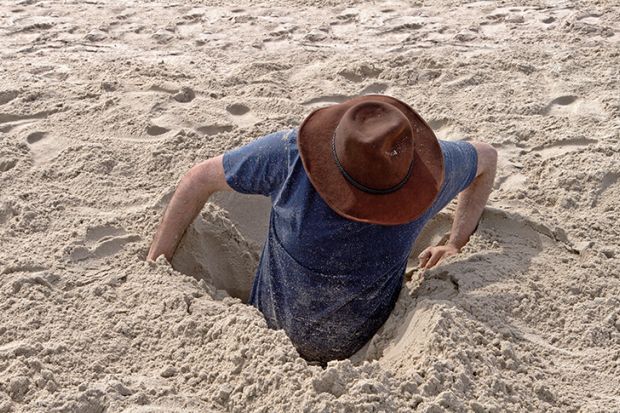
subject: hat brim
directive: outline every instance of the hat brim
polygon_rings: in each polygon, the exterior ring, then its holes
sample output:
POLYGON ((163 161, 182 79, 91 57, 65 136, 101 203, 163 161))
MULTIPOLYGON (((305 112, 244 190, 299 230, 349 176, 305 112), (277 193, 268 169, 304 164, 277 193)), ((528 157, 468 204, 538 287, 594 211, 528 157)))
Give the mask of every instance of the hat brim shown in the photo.
POLYGON ((343 103, 319 109, 311 113, 300 126, 297 142, 303 165, 313 186, 330 208, 340 215, 351 220, 368 223, 386 225, 397 225, 411 222, 423 214, 431 205, 439 193, 444 177, 443 157, 438 140, 430 127, 409 105, 397 99, 382 95, 366 95, 351 99, 343 103), (379 195, 367 193, 353 186, 344 178, 333 159, 332 150, 332 137, 341 118, 349 108, 365 101, 379 101, 388 103, 396 107, 406 115, 412 125, 414 136, 414 153, 413 170, 410 178, 404 186, 397 191, 389 194, 379 195))

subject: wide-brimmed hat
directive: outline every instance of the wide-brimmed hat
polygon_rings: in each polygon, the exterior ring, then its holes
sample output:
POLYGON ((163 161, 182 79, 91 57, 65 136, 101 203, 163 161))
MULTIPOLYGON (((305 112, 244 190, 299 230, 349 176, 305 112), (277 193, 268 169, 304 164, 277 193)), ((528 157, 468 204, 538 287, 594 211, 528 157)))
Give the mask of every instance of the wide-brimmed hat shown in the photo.
POLYGON ((313 111, 300 126, 298 137, 298 146, 303 165, 312 184, 321 197, 336 213, 351 220, 369 223, 388 225, 404 224, 414 220, 427 210, 437 196, 443 181, 443 158, 439 144, 431 128, 409 105, 395 98, 382 95, 366 95, 313 111))

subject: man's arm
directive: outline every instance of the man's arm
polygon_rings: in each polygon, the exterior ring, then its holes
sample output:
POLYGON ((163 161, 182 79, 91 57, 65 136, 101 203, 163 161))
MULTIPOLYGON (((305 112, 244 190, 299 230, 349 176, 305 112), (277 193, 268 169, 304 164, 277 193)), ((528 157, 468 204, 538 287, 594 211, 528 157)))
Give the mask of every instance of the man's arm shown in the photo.
POLYGON ((147 260, 154 260, 163 254, 168 261, 170 261, 186 229, 195 218, 209 198, 216 191, 232 191, 226 182, 223 165, 223 156, 221 155, 195 165, 185 174, 179 183, 171 200, 166 209, 147 256, 147 260))
POLYGON ((497 160, 497 151, 489 144, 477 142, 471 142, 478 154, 477 172, 476 177, 470 185, 459 194, 457 207, 449 239, 445 245, 428 247, 419 255, 420 267, 426 269, 431 268, 445 258, 457 254, 468 241, 470 236, 475 229, 491 192, 496 172, 497 160))

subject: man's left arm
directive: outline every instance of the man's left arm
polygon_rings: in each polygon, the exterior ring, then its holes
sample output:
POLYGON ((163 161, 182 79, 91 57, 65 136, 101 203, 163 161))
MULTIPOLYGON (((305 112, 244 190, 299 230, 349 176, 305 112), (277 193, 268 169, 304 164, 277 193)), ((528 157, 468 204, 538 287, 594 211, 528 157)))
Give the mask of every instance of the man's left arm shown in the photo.
POLYGON ((478 142, 470 142, 476 150, 478 159, 476 177, 468 187, 459 194, 455 215, 449 239, 445 245, 427 247, 419 256, 420 267, 425 269, 432 268, 444 258, 457 254, 468 241, 470 236, 475 229, 492 190, 497 164, 497 152, 490 144, 478 142))

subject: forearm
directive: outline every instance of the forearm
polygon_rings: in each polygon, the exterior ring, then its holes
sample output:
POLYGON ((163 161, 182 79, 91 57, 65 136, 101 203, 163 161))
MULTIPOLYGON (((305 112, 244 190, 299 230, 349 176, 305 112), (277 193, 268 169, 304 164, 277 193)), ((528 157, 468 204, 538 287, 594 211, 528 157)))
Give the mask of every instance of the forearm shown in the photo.
POLYGON ((492 163, 479 175, 475 179, 469 187, 458 195, 457 207, 448 243, 460 250, 468 241, 471 234, 475 230, 492 189, 496 170, 496 164, 492 163))
POLYGON ((215 192, 232 190, 226 181, 223 165, 223 156, 221 155, 194 165, 181 180, 165 212, 160 225, 157 231, 147 257, 148 260, 154 260, 162 254, 170 261, 186 229, 198 214, 211 195, 215 192))
POLYGON ((211 194, 211 192, 207 192, 197 196, 196 188, 193 188, 192 175, 186 175, 179 184, 168 206, 167 207, 148 254, 147 259, 154 260, 162 254, 170 261, 185 231, 200 211, 211 194))

